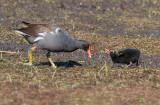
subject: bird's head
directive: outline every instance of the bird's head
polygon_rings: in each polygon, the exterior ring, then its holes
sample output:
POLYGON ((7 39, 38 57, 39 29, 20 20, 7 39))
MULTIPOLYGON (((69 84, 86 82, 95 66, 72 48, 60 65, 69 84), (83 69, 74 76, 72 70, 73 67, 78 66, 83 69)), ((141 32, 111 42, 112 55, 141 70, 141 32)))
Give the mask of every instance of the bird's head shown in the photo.
POLYGON ((106 49, 106 53, 110 55, 111 54, 116 54, 116 51, 114 50, 106 49))

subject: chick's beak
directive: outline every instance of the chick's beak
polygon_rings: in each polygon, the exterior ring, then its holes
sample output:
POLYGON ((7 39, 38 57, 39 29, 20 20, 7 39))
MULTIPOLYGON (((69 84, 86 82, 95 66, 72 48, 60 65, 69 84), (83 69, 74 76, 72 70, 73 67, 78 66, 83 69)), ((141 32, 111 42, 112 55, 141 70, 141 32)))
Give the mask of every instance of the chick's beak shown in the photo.
POLYGON ((110 50, 108 49, 106 49, 106 53, 109 54, 110 54, 110 50))
POLYGON ((91 45, 90 45, 88 50, 87 53, 89 58, 91 58, 91 45))

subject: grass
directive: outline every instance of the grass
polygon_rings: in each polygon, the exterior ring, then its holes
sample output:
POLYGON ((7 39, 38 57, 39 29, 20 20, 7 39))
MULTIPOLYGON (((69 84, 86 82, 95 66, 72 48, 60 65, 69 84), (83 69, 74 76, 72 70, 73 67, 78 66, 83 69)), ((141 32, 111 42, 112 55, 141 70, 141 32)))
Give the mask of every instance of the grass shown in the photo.
MULTIPOLYGON (((56 97, 59 98, 64 96, 69 98, 66 98, 70 101, 65 103, 74 103, 83 104, 84 102, 84 105, 88 103, 94 104, 99 103, 105 104, 105 102, 118 102, 116 96, 119 95, 123 101, 125 94, 131 97, 127 100, 132 100, 132 97, 134 100, 134 96, 130 96, 130 95, 126 93, 127 89, 132 89, 140 87, 141 88, 144 88, 143 91, 141 89, 137 89, 138 91, 142 91, 142 93, 147 97, 143 97, 146 101, 144 102, 140 99, 134 102, 137 103, 142 103, 149 102, 147 101, 150 95, 155 98, 157 97, 158 99, 158 94, 152 94, 143 92, 144 91, 148 91, 149 87, 151 92, 156 92, 159 87, 158 82, 159 84, 159 70, 151 68, 144 69, 144 70, 140 68, 128 69, 121 69, 109 68, 108 72, 102 70, 100 73, 98 69, 88 68, 84 68, 76 67, 72 69, 67 70, 63 68, 58 68, 57 72, 54 78, 52 78, 52 74, 53 72, 52 67, 42 67, 44 66, 36 67, 31 67, 25 66, 21 64, 16 63, 12 63, 13 61, 10 62, 9 65, 4 66, 4 63, 7 62, 5 58, 3 62, 3 63, 1 62, 1 65, 3 65, 3 69, 1 71, 1 87, 8 87, 5 89, 10 89, 14 90, 21 89, 17 91, 21 93, 23 97, 24 97, 31 101, 31 96, 27 94, 30 90, 32 95, 41 94, 32 102, 38 102, 39 98, 41 100, 42 104, 49 102, 53 103, 50 99, 44 98, 42 99, 39 97, 50 96, 56 99, 56 97), (15 70, 8 70, 8 66, 15 68, 15 70), (33 91, 37 89, 41 91, 39 93, 33 91), (94 96, 101 99, 95 100, 94 96), (55 97, 51 95, 58 94, 56 95, 59 95, 55 97), (107 99, 106 101, 105 97, 109 97, 108 101, 107 99), (24 96, 25 92, 26 92, 27 96, 24 96), (124 91, 119 91, 122 89, 124 91), (49 92, 53 92, 52 94, 49 92), (99 97, 103 97, 102 99, 99 97), (109 91, 109 96, 108 94, 109 91), (119 93, 114 93, 117 92, 119 93)), ((61 101, 63 100, 59 99, 54 101, 54 102, 59 103, 63 102, 61 101)), ((1 94, 5 93, 4 89, 1 94)), ((141 94, 136 93, 137 96, 141 94)), ((134 90, 133 92, 131 91, 132 94, 134 94, 134 90)), ((12 94, 10 97, 12 100, 12 94)), ((17 103, 20 102, 17 99, 17 103)), ((135 97, 135 99, 139 99, 137 98, 135 97)))
POLYGON ((159 32, 159 1, 157 0, 150 1, 146 0, 141 1, 135 0, 121 2, 121 0, 113 0, 104 2, 103 0, 99 1, 90 0, 88 1, 85 0, 74 2, 70 0, 66 1, 62 0, 58 1, 52 0, 41 0, 37 2, 32 0, 20 1, 8 0, 10 1, 1 0, 0 3, 2 6, 0 16, 0 50, 11 50, 18 52, 18 54, 0 54, 0 104, 38 104, 42 105, 46 104, 69 105, 95 105, 99 104, 104 105, 113 105, 118 104, 122 105, 126 104, 143 105, 156 105, 160 104, 159 96, 160 86, 160 66, 158 62, 160 53, 159 32), (40 50, 33 52, 34 57, 33 60, 33 66, 29 66, 22 64, 28 62, 27 50, 30 48, 23 37, 15 33, 14 30, 24 26, 19 22, 23 20, 36 23, 36 22, 49 23, 56 25, 68 30, 72 37, 79 39, 86 40, 92 43, 92 59, 87 58, 86 53, 80 50, 72 53, 52 53, 51 57, 55 63, 63 65, 57 68, 56 71, 46 62, 48 62, 44 52, 40 50), (106 48, 118 50, 125 48, 136 48, 140 49, 142 56, 139 67, 135 68, 121 68, 111 67, 111 61, 105 51, 106 48), (66 69, 66 65, 72 65, 72 67, 66 69), (80 67, 78 64, 84 65, 80 67))

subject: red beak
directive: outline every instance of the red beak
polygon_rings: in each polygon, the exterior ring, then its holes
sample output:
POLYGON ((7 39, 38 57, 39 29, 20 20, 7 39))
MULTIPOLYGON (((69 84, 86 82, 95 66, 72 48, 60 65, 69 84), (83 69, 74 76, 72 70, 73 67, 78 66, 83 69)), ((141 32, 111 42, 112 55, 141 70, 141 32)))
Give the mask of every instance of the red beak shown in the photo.
POLYGON ((90 44, 88 51, 87 50, 88 57, 92 58, 91 57, 91 46, 90 44))

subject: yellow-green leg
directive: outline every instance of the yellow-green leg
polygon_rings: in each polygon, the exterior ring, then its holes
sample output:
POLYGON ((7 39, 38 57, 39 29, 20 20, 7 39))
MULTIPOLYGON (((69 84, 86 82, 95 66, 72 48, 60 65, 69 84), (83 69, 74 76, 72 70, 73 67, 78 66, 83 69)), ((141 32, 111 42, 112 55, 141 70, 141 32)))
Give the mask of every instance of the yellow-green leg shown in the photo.
POLYGON ((32 61, 32 52, 37 48, 35 46, 31 48, 28 52, 29 63, 26 65, 32 65, 33 64, 32 61))
POLYGON ((57 68, 57 67, 53 62, 50 57, 50 52, 48 52, 47 55, 46 55, 53 68, 57 68))
POLYGON ((29 66, 30 65, 34 64, 32 62, 32 51, 31 49, 28 53, 29 62, 29 66))
POLYGON ((53 62, 50 57, 49 59, 48 57, 48 59, 51 64, 53 68, 57 68, 57 67, 53 62))

